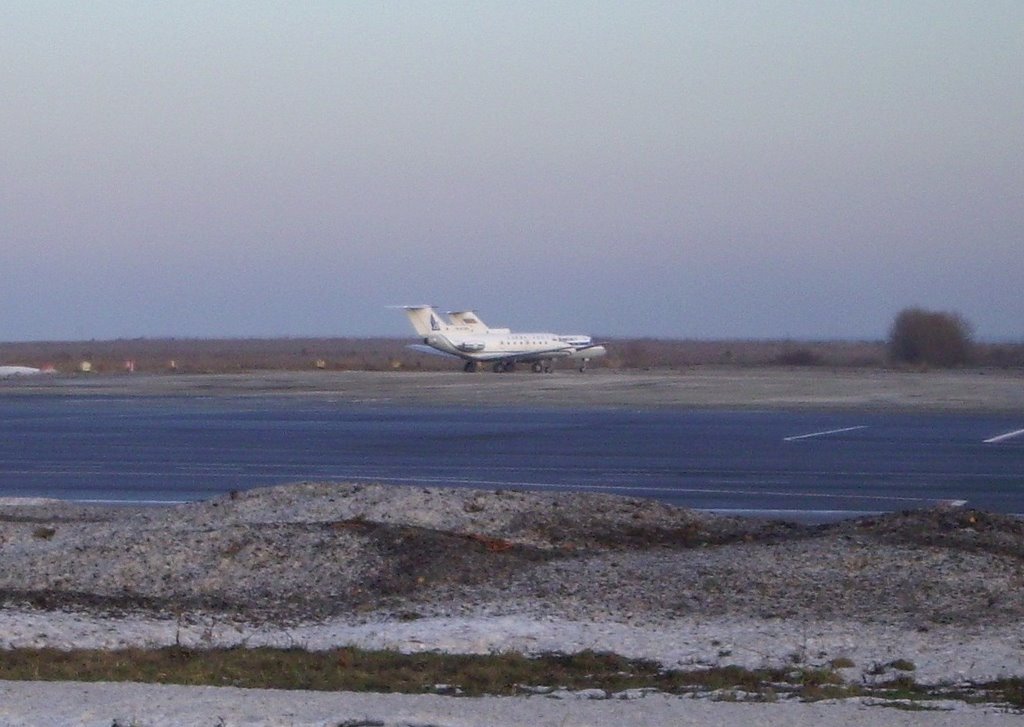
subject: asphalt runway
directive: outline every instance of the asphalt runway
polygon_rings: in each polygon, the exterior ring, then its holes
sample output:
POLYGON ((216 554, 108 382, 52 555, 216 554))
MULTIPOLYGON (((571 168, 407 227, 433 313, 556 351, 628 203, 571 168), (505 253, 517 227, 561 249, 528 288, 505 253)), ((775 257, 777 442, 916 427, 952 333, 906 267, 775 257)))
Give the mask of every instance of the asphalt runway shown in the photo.
POLYGON ((163 503, 197 500, 234 490, 298 481, 371 481, 438 486, 578 490, 650 497, 685 506, 710 510, 813 519, 927 506, 942 500, 966 500, 970 506, 1006 513, 1024 513, 1024 417, 1007 414, 754 410, 649 410, 379 405, 331 401, 315 397, 234 397, 58 396, 0 397, 0 497, 27 496, 98 502, 163 503))

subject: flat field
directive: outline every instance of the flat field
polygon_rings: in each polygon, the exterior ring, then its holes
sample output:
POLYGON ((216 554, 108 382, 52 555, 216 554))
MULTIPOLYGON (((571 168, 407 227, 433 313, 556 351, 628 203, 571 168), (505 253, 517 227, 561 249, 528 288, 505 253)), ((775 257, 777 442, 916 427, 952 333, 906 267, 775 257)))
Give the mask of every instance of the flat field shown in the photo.
POLYGON ((682 407, 964 411, 991 412, 1024 412, 1024 371, 995 369, 913 372, 879 369, 800 367, 697 366, 685 369, 564 371, 546 375, 525 372, 512 374, 392 371, 264 371, 230 374, 171 374, 61 375, 12 378, 0 381, 0 394, 129 395, 183 396, 192 395, 279 395, 324 396, 340 402, 459 405, 657 408, 682 407))

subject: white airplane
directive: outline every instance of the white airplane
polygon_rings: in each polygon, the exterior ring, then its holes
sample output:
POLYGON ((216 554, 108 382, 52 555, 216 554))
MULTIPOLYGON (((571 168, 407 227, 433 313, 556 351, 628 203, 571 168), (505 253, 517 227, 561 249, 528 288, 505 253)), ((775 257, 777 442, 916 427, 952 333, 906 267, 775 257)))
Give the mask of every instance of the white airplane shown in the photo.
POLYGON ((11 376, 33 375, 42 373, 42 369, 25 366, 7 365, 2 365, 0 368, 0 378, 13 377, 11 376))
POLYGON ((579 370, 584 371, 589 360, 606 354, 605 346, 594 343, 589 335, 561 335, 549 333, 513 333, 509 328, 488 328, 473 311, 451 311, 447 321, 430 305, 403 306, 416 332, 422 337, 423 344, 410 344, 410 348, 423 352, 459 358, 465 361, 464 370, 468 372, 477 371, 483 363, 490 363, 495 372, 512 372, 518 363, 531 363, 533 372, 551 372, 553 360, 565 358, 579 364, 579 370))

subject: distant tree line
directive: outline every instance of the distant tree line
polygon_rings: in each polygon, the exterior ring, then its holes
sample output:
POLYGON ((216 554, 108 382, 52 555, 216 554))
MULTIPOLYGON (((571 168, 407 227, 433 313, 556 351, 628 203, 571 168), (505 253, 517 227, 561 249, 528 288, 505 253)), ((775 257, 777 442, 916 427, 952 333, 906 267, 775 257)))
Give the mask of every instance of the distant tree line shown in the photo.
MULTIPOLYGON (((608 355, 591 363, 595 369, 680 369, 708 365, 749 366, 780 366, 881 367, 889 364, 919 368, 973 365, 1024 369, 1024 342, 974 343, 971 327, 959 314, 908 308, 898 313, 885 340, 851 341, 624 339, 608 339, 608 355)), ((169 339, 123 339, 108 341, 52 342, 0 342, 0 363, 46 366, 51 365, 64 374, 78 372, 82 362, 90 362, 93 373, 125 373, 129 361, 137 373, 235 373, 254 370, 278 370, 461 371, 460 362, 409 350, 410 337, 396 338, 169 339)))

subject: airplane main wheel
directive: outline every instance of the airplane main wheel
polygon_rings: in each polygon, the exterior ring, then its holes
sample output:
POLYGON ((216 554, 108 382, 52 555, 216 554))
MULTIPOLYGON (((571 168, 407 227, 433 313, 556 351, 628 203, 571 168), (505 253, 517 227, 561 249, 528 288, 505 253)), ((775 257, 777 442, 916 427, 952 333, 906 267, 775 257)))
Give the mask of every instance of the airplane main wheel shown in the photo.
POLYGON ((541 362, 535 362, 532 366, 532 371, 535 373, 540 373, 544 372, 545 368, 541 362))
POLYGON ((479 366, 478 362, 474 361, 468 361, 464 367, 464 371, 468 373, 473 373, 479 371, 479 366))
POLYGON ((502 362, 496 362, 493 366, 493 371, 496 373, 501 373, 505 371, 505 364, 502 362))

